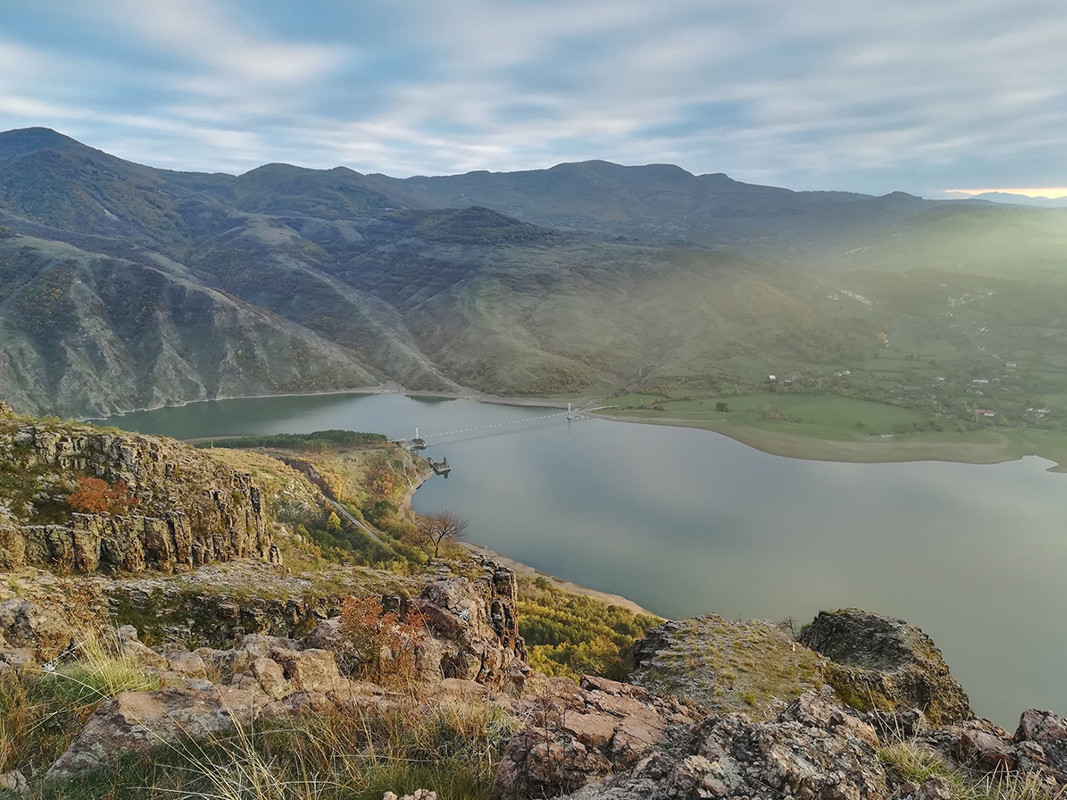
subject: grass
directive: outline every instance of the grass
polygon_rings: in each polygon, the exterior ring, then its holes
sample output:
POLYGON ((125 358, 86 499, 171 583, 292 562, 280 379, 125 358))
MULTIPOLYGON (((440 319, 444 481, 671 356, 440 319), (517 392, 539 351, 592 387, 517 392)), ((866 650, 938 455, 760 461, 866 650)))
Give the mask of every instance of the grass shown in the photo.
MULTIPOLYGON (((716 395, 693 392, 676 399, 659 399, 657 404, 663 410, 621 408, 615 413, 649 419, 660 417, 685 419, 689 421, 724 423, 787 431, 796 435, 833 438, 860 439, 870 435, 889 434, 899 428, 925 424, 931 418, 912 410, 875 402, 825 393, 818 394, 777 392, 737 396, 716 395), (718 402, 727 402, 731 411, 725 412, 715 409, 718 402)), ((624 400, 617 405, 626 406, 624 400)), ((683 394, 683 389, 674 394, 683 394)))
POLYGON ((983 774, 951 763, 940 753, 914 741, 901 740, 879 747, 878 756, 886 767, 896 778, 920 784, 931 778, 941 778, 946 782, 954 800, 1062 800, 1067 794, 1067 787, 1054 792, 1034 774, 1022 774, 999 771, 983 774))
POLYGON ((0 671, 0 773, 15 769, 33 774, 45 769, 65 750, 99 702, 123 692, 157 689, 161 686, 158 678, 148 675, 133 661, 117 651, 114 640, 91 634, 77 647, 75 660, 58 668, 53 672, 8 670, 0 671))
POLYGON ((762 621, 732 622, 713 615, 683 621, 670 635, 669 649, 661 650, 642 666, 635 680, 642 685, 682 696, 707 705, 719 712, 741 711, 756 720, 772 719, 778 710, 780 701, 790 702, 806 690, 821 687, 823 680, 818 657, 810 650, 796 645, 792 638, 776 626, 762 621))
POLYGON ((783 392, 735 396, 674 388, 668 395, 626 395, 603 399, 603 404, 615 406, 604 414, 623 420, 691 427, 718 432, 763 451, 788 457, 849 462, 885 462, 923 460, 940 460, 970 463, 997 463, 1033 454, 1056 462, 1061 472, 1067 464, 1067 431, 1034 428, 967 425, 961 421, 937 420, 906 408, 825 393, 812 394, 783 392), (717 402, 729 403, 730 412, 716 411, 717 402))
POLYGON ((145 673, 136 660, 122 653, 115 637, 109 634, 93 634, 82 641, 77 648, 77 659, 68 665, 58 668, 54 673, 54 678, 59 694, 75 705, 90 705, 124 692, 146 691, 160 688, 159 679, 145 673))
POLYGON ((422 788, 435 789, 440 797, 461 800, 487 799, 495 768, 518 721, 496 705, 455 699, 435 702, 411 695, 387 708, 364 707, 353 710, 331 709, 277 723, 235 725, 231 732, 200 739, 158 743, 146 752, 131 754, 75 782, 40 786, 41 797, 69 800, 93 797, 152 798, 171 797, 239 800, 379 800, 387 790, 401 795, 422 788))

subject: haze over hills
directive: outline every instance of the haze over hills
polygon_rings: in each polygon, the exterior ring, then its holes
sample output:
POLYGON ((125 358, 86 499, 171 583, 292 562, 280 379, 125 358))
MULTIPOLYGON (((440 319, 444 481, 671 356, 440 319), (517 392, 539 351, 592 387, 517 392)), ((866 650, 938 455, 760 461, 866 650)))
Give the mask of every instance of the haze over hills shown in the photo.
MULTIPOLYGON (((352 388, 393 381, 409 389, 535 394, 618 391, 682 382, 739 392, 761 385, 769 372, 793 374, 800 384, 858 395, 865 389, 838 376, 886 353, 879 335, 887 332, 897 357, 919 359, 930 371, 984 372, 1025 355, 1045 383, 1018 389, 1016 406, 1058 389, 1046 380, 1059 369, 1066 323, 1052 305, 1065 291, 1060 269, 1067 248, 1065 211, 919 199, 899 192, 881 197, 747 185, 721 174, 696 176, 670 165, 628 167, 597 161, 533 171, 399 179, 338 168, 320 171, 272 163, 239 176, 174 172, 133 164, 43 128, 0 133, 0 395, 24 412, 87 415, 218 396, 352 388), (1049 301, 1015 317, 1031 292, 1049 301)), ((922 403, 919 383, 901 402, 922 403)))
POLYGON ((1060 208, 1067 207, 1067 198, 1063 197, 1054 198, 1050 197, 1032 196, 1008 192, 984 192, 972 196, 972 200, 981 200, 1000 203, 1050 208, 1060 208))

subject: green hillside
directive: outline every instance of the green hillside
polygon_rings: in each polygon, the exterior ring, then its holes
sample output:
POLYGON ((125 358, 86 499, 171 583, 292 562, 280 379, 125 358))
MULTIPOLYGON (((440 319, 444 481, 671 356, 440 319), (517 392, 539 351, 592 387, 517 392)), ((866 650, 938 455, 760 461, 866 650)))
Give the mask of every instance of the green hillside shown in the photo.
POLYGON ((670 164, 633 168, 595 161, 538 171, 399 180, 342 169, 316 171, 273 163, 237 177, 163 171, 132 164, 41 128, 0 135, 0 392, 21 410, 71 415, 99 413, 208 397, 349 388, 391 381, 409 389, 548 395, 611 395, 744 397, 767 392, 845 397, 909 410, 908 430, 1011 425, 1058 429, 1065 417, 1063 287, 1064 211, 924 200, 900 193, 880 197, 751 186, 720 175, 694 176, 670 164))

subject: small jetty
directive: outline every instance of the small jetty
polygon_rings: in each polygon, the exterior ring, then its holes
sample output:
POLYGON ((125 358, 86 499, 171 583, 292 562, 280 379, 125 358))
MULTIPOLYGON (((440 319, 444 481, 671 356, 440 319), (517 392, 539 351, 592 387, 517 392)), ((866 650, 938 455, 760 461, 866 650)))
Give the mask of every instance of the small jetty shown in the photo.
POLYGON ((427 458, 429 464, 435 474, 447 478, 451 470, 451 467, 448 463, 447 458, 443 458, 440 462, 436 461, 432 458, 427 458))

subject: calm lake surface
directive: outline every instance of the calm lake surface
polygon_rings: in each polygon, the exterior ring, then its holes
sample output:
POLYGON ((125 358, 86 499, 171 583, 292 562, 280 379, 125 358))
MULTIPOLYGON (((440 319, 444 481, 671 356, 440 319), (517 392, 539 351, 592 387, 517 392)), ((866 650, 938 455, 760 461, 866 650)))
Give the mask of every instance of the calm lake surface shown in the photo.
POLYGON ((432 478, 415 494, 414 509, 425 514, 449 508, 470 520, 469 539, 508 556, 583 585, 624 595, 664 616, 679 618, 711 612, 733 618, 809 621, 818 610, 854 606, 906 619, 932 636, 978 712, 1013 730, 1021 711, 1035 706, 1067 714, 1067 475, 1046 472, 1051 463, 1034 457, 998 465, 966 465, 937 462, 894 464, 840 464, 773 457, 711 432, 591 419, 569 422, 555 410, 383 394, 288 397, 207 402, 111 418, 110 425, 182 438, 343 428, 409 438, 418 424, 434 458, 447 457, 454 470, 448 479, 432 478))

